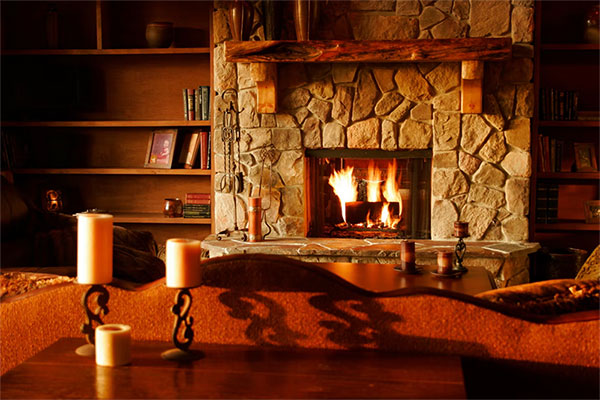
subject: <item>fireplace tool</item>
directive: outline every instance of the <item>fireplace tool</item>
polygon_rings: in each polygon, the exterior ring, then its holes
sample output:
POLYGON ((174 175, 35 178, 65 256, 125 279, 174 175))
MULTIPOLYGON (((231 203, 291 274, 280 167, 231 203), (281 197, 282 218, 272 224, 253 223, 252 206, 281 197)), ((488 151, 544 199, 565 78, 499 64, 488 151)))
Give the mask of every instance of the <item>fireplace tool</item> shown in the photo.
POLYGON ((224 171, 223 175, 219 181, 219 191, 232 193, 234 222, 233 223, 233 229, 225 229, 217 234, 218 241, 224 236, 229 237, 232 233, 241 232, 243 241, 248 239, 244 229, 238 228, 237 213, 237 194, 243 192, 244 188, 243 174, 241 170, 240 151, 240 144, 241 134, 239 122, 239 111, 236 106, 238 98, 237 90, 230 88, 224 91, 221 95, 222 99, 226 102, 229 97, 229 106, 224 110, 218 109, 222 113, 223 121, 221 131, 221 139, 223 143, 224 159, 224 171))
POLYGON ((261 165, 259 183, 258 196, 254 197, 250 196, 248 200, 248 238, 250 242, 256 242, 264 240, 272 231, 272 228, 269 224, 265 212, 271 208, 272 197, 272 168, 275 157, 275 149, 272 144, 260 150, 261 165), (262 207, 261 203, 262 199, 261 195, 262 189, 262 185, 265 163, 267 160, 269 163, 269 169, 268 192, 269 202, 267 207, 262 207), (268 229, 267 233, 262 234, 262 224, 263 220, 268 229))

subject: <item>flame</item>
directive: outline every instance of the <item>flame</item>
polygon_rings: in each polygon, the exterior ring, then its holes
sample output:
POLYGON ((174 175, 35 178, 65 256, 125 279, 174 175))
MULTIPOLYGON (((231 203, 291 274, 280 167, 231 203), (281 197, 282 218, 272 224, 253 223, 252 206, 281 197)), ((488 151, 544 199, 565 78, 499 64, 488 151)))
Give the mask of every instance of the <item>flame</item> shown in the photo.
POLYGON ((380 191, 381 177, 381 171, 373 165, 375 163, 371 160, 368 167, 367 193, 367 202, 376 202, 381 201, 380 191))
POLYGON ((329 185, 333 188, 334 192, 338 197, 340 201, 343 220, 346 222, 346 211, 345 202, 352 202, 357 200, 358 193, 357 188, 357 184, 353 177, 353 167, 348 167, 338 172, 334 170, 328 181, 329 185))
POLYGON ((392 163, 388 164, 387 174, 387 178, 385 182, 383 193, 384 198, 389 202, 399 202, 399 210, 398 215, 402 215, 402 199, 399 190, 396 178, 397 164, 395 158, 392 163))

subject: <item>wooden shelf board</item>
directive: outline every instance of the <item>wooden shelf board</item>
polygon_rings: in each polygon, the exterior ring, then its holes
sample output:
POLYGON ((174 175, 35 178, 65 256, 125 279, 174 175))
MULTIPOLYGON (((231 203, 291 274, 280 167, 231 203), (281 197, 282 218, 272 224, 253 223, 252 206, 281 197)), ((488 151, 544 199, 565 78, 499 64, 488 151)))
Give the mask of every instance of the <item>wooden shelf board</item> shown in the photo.
POLYGON ((560 221, 556 223, 543 224, 537 223, 535 225, 535 229, 537 232, 546 231, 600 231, 600 224, 588 224, 582 221, 560 221))
POLYGON ((143 120, 139 121, 131 120, 108 120, 104 121, 2 121, 2 126, 9 127, 172 127, 201 126, 210 126, 210 121, 208 120, 189 121, 183 120, 143 120))
POLYGON ((114 213, 114 223, 128 223, 151 224, 178 224, 201 225, 211 225, 211 218, 169 218, 159 213, 114 213))
POLYGON ((548 120, 539 120, 539 126, 548 127, 600 127, 600 121, 588 120, 571 120, 567 121, 561 120, 562 121, 548 120))
POLYGON ((570 51, 599 51, 600 47, 598 44, 580 43, 547 43, 541 45, 541 49, 544 50, 570 51))
POLYGON ((8 50, 2 50, 2 55, 9 55, 13 56, 22 55, 26 56, 31 55, 46 55, 50 56, 57 55, 115 55, 157 55, 180 54, 202 54, 209 55, 211 50, 207 47, 201 47, 197 48, 150 48, 128 49, 30 49, 8 50))
POLYGON ((211 176, 211 170, 201 169, 162 169, 140 168, 29 168, 27 169, 16 169, 12 172, 16 174, 29 175, 113 175, 172 175, 211 176))
POLYGON ((600 180, 600 172, 540 172, 537 174, 537 178, 540 179, 578 180, 600 180))
POLYGON ((512 42, 510 38, 462 38, 460 39, 422 39, 398 41, 380 41, 364 40, 360 41, 340 40, 294 41, 225 41, 226 60, 230 62, 273 62, 277 63, 286 62, 398 62, 442 61, 489 60, 497 61, 510 58, 512 42))

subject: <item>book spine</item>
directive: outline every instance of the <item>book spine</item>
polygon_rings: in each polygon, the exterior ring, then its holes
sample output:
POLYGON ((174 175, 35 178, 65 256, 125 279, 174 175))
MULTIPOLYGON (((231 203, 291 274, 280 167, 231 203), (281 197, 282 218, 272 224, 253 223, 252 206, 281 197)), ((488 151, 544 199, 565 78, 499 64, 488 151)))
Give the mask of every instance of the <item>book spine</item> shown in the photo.
POLYGON ((183 89, 183 100, 184 114, 184 118, 185 120, 189 120, 188 109, 188 102, 187 89, 183 89))
POLYGON ((211 194, 209 193, 187 193, 186 196, 186 198, 193 199, 209 199, 211 198, 211 194))
POLYGON ((192 133, 190 137, 190 141, 185 161, 184 168, 188 169, 192 169, 194 164, 197 157, 197 153, 199 142, 199 133, 192 133))
POLYGON ((208 132, 204 131, 201 132, 200 154, 200 168, 203 169, 207 169, 208 167, 208 132))
POLYGON ((201 101, 202 109, 201 107, 202 113, 202 120, 209 120, 210 118, 210 95, 209 97, 210 87, 208 86, 201 86, 201 101))
POLYGON ((538 170, 542 172, 546 172, 545 169, 545 156, 543 146, 543 138, 541 134, 538 134, 538 170))
POLYGON ((547 217, 546 213, 547 209, 547 187, 545 183, 538 182, 536 189, 536 223, 547 223, 547 217))
POLYGON ((548 201, 547 212, 547 223, 553 223, 557 222, 558 212, 558 201, 559 191, 558 184, 549 184, 548 186, 547 203, 548 201))
POLYGON ((199 89, 194 89, 194 108, 195 120, 200 120, 201 110, 201 94, 199 89))
POLYGON ((556 142, 555 138, 550 138, 550 172, 556 172, 556 142))
POLYGON ((546 89, 542 88, 540 90, 539 107, 540 119, 545 121, 547 112, 546 103, 546 89))
POLYGON ((209 205, 211 204, 211 200, 209 199, 186 199, 186 204, 195 205, 209 205))
POLYGON ((212 150, 211 149, 212 137, 211 132, 208 132, 207 143, 207 169, 211 170, 211 158, 212 160, 211 152, 212 150))
POLYGON ((555 161, 555 171, 558 172, 562 172, 562 158, 563 148, 564 144, 562 140, 556 140, 555 161))
POLYGON ((188 111, 188 120, 195 120, 195 115, 194 102, 195 104, 194 97, 194 90, 192 89, 187 89, 187 97, 188 101, 187 105, 188 111))

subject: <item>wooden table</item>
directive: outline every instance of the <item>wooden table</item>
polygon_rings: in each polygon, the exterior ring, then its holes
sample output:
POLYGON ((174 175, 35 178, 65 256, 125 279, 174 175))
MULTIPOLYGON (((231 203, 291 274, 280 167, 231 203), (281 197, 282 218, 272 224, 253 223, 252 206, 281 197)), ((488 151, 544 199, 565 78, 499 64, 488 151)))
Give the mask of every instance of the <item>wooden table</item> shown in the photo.
POLYGON ((328 350, 263 348, 244 346, 193 344, 191 348, 203 350, 205 357, 188 365, 161 360, 160 353, 172 347, 168 342, 134 342, 132 349, 132 364, 115 368, 95 366, 95 359, 77 356, 73 350, 83 343, 83 339, 63 339, 1 376, 0 398, 275 398, 466 398, 460 357, 443 357, 362 350, 332 351, 328 350))
POLYGON ((393 264, 359 263, 333 262, 329 263, 314 263, 314 264, 339 276, 356 286, 375 293, 383 293, 405 288, 424 287, 436 288, 473 295, 497 288, 490 273, 484 267, 468 267, 468 272, 458 278, 438 277, 430 273, 437 270, 437 266, 427 265, 419 265, 423 272, 417 274, 409 274, 393 270, 397 265, 393 264))

